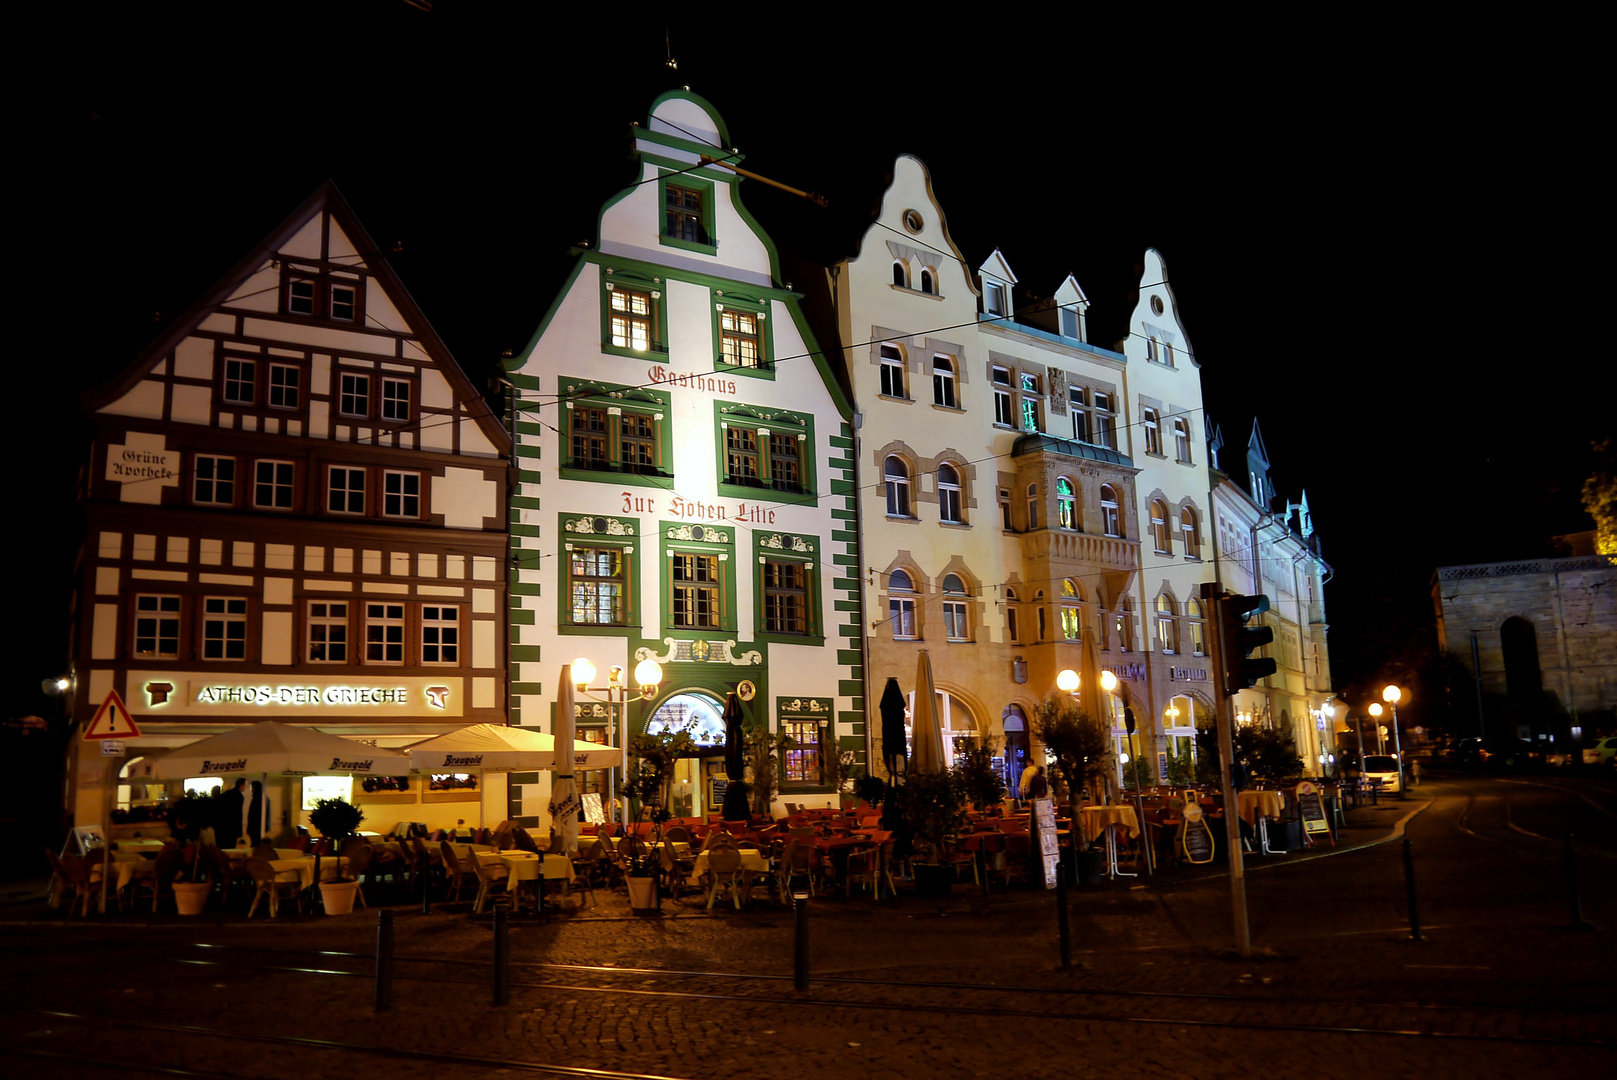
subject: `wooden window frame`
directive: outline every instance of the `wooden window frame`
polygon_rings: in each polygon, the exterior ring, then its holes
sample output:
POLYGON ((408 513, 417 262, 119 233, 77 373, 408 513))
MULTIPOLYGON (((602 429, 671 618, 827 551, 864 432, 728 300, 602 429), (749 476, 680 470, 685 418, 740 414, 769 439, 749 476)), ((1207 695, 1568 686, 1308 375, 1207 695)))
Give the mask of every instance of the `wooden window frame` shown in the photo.
POLYGON ((307 599, 304 608, 304 642, 303 655, 306 663, 322 666, 340 666, 354 663, 353 649, 352 620, 353 601, 346 599, 321 599, 307 599), (329 628, 341 628, 341 641, 331 641, 329 628), (342 649, 342 658, 332 658, 329 654, 334 647, 342 649), (330 608, 340 606, 342 610, 341 614, 332 614, 330 608), (326 633, 316 634, 317 627, 326 629, 326 633), (315 656, 317 649, 328 655, 315 656), (316 608, 324 609, 317 614, 316 608))

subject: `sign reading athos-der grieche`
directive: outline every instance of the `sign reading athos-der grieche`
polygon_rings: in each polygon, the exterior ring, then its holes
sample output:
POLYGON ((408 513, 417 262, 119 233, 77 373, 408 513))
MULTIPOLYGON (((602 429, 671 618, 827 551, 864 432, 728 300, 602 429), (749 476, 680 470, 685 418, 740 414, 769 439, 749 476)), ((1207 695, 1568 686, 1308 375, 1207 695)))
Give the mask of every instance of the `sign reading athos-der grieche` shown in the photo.
POLYGON ((280 678, 272 676, 226 677, 148 672, 130 672, 128 701, 132 711, 156 718, 171 715, 251 716, 268 719, 278 714, 328 713, 411 715, 430 717, 456 717, 463 714, 463 678, 407 677, 361 681, 353 679, 307 676, 280 678))

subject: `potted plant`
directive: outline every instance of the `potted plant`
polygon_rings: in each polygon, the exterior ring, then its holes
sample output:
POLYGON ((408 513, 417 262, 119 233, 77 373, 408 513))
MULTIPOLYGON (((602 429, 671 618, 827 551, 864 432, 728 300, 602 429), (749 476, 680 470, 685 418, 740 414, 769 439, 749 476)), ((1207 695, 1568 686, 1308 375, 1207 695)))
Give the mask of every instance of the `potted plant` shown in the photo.
POLYGON ((763 725, 748 728, 745 739, 746 756, 750 778, 754 814, 770 815, 772 802, 779 792, 779 779, 778 760, 781 755, 797 747, 796 740, 787 734, 771 732, 763 725))
MULTIPOLYGON (((330 839, 340 852, 342 844, 356 834, 357 828, 364 818, 363 812, 356 806, 340 798, 318 799, 309 816, 310 824, 326 838, 330 839)), ((319 882, 323 908, 331 916, 351 913, 359 884, 358 879, 342 874, 339 868, 339 875, 335 880, 319 882)))
POLYGON ((655 845, 661 841, 663 825, 671 816, 667 806, 677 761, 696 747, 694 718, 690 723, 641 734, 630 740, 627 790, 638 819, 644 818, 653 824, 651 843, 645 846, 630 845, 625 878, 632 910, 639 912, 659 910, 659 878, 661 867, 655 845))
POLYGON ((981 812, 1000 807, 1008 791, 1003 774, 993 761, 997 745, 993 737, 986 737, 956 752, 956 767, 960 772, 967 796, 976 810, 981 812))
POLYGON ((943 863, 944 841, 966 829, 965 809, 967 794, 964 780, 957 769, 941 773, 921 772, 907 775, 903 784, 888 792, 889 814, 897 818, 899 837, 894 852, 911 856, 918 896, 946 896, 952 883, 953 869, 943 863))
POLYGON ((853 789, 856 798, 874 811, 880 808, 887 797, 889 788, 887 783, 879 777, 871 775, 867 772, 854 780, 853 789))
MULTIPOLYGON (((1038 738, 1055 758, 1059 779, 1065 782, 1076 808, 1082 791, 1097 788, 1112 756, 1111 736, 1103 720, 1090 715, 1070 694, 1052 693, 1036 710, 1033 727, 1038 738)), ((1104 866, 1104 851, 1076 848, 1078 874, 1081 881, 1098 880, 1104 866)))
POLYGON ((178 913, 183 916, 195 916, 203 913, 213 882, 202 878, 202 853, 201 832, 210 819, 210 801, 195 791, 189 791, 169 810, 168 821, 171 835, 175 840, 190 843, 191 861, 189 880, 176 880, 171 883, 178 913))

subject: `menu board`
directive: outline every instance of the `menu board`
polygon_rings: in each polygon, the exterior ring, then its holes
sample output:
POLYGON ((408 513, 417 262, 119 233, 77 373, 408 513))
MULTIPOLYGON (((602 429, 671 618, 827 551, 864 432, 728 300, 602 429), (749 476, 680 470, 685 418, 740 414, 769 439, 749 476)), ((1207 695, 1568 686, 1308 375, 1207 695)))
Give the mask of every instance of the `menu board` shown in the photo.
POLYGON ((598 824, 605 823, 605 818, 601 796, 598 792, 584 793, 581 797, 584 818, 586 822, 598 824))
POLYGON ((1045 889, 1056 888, 1059 858, 1058 838, 1054 810, 1054 801, 1051 797, 1033 800, 1033 822, 1035 834, 1038 838, 1038 848, 1043 868, 1045 889))
POLYGON ((1184 811, 1184 819, 1180 834, 1180 850, 1185 861, 1195 864, 1203 864, 1211 862, 1214 856, 1214 840, 1206 819, 1199 805, 1187 799, 1184 811))
POLYGON ((1297 785, 1296 795, 1300 816, 1306 831, 1311 834, 1329 834, 1329 826, 1318 787, 1311 782, 1303 781, 1297 785))

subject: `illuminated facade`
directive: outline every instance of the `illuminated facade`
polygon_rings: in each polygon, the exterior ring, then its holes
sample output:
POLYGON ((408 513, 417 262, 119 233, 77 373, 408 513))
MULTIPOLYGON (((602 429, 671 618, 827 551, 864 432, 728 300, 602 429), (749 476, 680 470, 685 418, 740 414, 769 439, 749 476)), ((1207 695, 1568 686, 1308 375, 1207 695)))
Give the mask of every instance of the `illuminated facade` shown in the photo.
POLYGON ((1291 731, 1306 773, 1317 776, 1326 770, 1334 747, 1334 720, 1320 711, 1332 695, 1323 587, 1333 570, 1322 557, 1305 491, 1297 504, 1286 498, 1283 511, 1275 509, 1280 500, 1268 476, 1270 463, 1256 420, 1245 457, 1248 487, 1244 488, 1214 460, 1212 473, 1218 569, 1223 588, 1240 595, 1266 594, 1271 609, 1255 621, 1273 628, 1274 641, 1258 653, 1276 660, 1277 673, 1236 695, 1234 707, 1239 723, 1256 723, 1291 731))
MULTIPOLYGON (((591 660, 602 684, 614 666, 630 681, 639 661, 656 658, 664 675, 656 696, 629 704, 628 729, 694 718, 709 731, 728 693, 736 690, 749 723, 795 737, 799 746, 782 764, 781 798, 821 805, 831 798, 818 761, 835 749, 864 750, 863 685, 857 627, 850 410, 781 275, 776 250, 741 202, 739 175, 699 160, 703 153, 738 163, 723 123, 710 106, 685 90, 656 99, 646 122, 632 130, 639 178, 602 208, 597 246, 583 254, 530 342, 508 365, 519 484, 510 509, 512 722, 550 731, 560 667, 578 656, 591 660)), ((681 814, 717 812, 717 754, 681 765, 673 803, 681 814)), ((521 821, 547 823, 548 775, 521 776, 521 821)), ((576 706, 580 738, 608 739, 607 707, 580 699, 576 706)))
MULTIPOLYGON (((118 691, 143 735, 129 753, 173 747, 259 719, 306 724, 375 745, 396 746, 474 722, 505 721, 505 489, 510 441, 333 186, 320 189, 87 405, 97 433, 81 496, 88 529, 80 560, 74 627, 75 720, 87 724, 111 689, 118 691)), ((367 820, 384 830, 400 819, 445 824, 477 815, 476 794, 422 791, 419 783, 408 793, 379 794, 367 820)), ((69 804, 81 825, 101 821, 105 770, 93 744, 75 743, 69 804)), ((303 823, 297 781, 269 778, 275 833, 303 823)), ((154 793, 124 785, 113 796, 126 805, 154 793)), ((503 816, 503 794, 490 792, 490 813, 503 816)))

